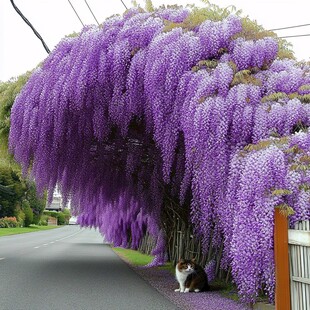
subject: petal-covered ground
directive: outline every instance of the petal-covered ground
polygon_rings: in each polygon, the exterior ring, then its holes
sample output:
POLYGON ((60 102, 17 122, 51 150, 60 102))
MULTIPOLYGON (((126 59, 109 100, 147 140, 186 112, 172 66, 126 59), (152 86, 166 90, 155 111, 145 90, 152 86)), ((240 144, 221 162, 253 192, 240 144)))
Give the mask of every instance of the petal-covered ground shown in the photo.
POLYGON ((177 283, 173 275, 169 271, 165 270, 158 269, 157 267, 143 268, 130 265, 127 260, 125 260, 137 273, 151 285, 155 288, 162 294, 182 309, 187 310, 199 310, 203 309, 212 310, 249 310, 250 308, 245 305, 224 297, 217 292, 187 293, 182 293, 174 292, 174 289, 177 288, 177 283))

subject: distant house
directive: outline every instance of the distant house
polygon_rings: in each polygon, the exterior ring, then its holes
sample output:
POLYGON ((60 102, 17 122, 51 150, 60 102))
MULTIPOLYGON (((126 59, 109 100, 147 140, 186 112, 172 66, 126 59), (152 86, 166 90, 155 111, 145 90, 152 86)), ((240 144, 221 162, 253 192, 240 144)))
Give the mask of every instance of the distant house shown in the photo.
POLYGON ((63 208, 62 197, 59 191, 56 189, 53 194, 53 199, 51 204, 47 204, 45 209, 49 211, 62 211, 64 207, 63 208))

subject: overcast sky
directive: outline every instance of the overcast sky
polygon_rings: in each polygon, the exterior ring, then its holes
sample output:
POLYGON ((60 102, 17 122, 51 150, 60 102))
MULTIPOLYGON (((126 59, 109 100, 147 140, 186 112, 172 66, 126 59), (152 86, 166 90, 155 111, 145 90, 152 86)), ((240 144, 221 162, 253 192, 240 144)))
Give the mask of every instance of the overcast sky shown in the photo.
MULTIPOLYGON (((12 77, 20 75, 35 67, 46 58, 47 54, 40 41, 13 8, 9 0, 0 0, 0 81, 5 81, 12 77)), ((14 0, 15 3, 40 34, 51 51, 59 41, 66 35, 75 31, 79 32, 82 26, 75 14, 68 0, 14 0)), ((220 6, 225 7, 233 4, 238 9, 242 9, 243 13, 256 21, 267 29, 271 29, 304 24, 310 24, 310 0, 304 0, 210 0, 220 6)), ((122 14, 125 8, 120 0, 86 0, 100 23, 113 14, 122 14)), ((288 39, 292 43, 295 56, 300 60, 310 60, 310 36, 288 39)), ((84 24, 96 24, 84 0, 70 0, 81 18, 84 24)), ((310 26, 277 31, 279 36, 310 34, 310 26)), ((199 0, 152 0, 155 7, 161 4, 181 4, 194 3, 200 7, 204 4, 199 0)), ((122 0, 127 6, 131 6, 131 0, 122 0)), ((144 0, 136 1, 143 6, 144 0)))

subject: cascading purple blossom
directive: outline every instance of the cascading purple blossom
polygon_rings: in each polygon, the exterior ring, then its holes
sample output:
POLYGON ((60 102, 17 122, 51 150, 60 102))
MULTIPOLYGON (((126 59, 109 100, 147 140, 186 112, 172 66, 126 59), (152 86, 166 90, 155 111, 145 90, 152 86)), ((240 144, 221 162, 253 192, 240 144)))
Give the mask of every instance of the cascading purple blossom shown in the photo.
POLYGON ((202 240, 204 251, 208 250, 211 233, 216 235, 211 244, 216 248, 224 241, 222 268, 231 267, 234 280, 244 301, 254 301, 260 289, 264 288, 270 299, 274 299, 273 224, 274 208, 285 204, 296 211, 290 219, 291 225, 300 220, 310 219, 309 200, 310 173, 308 168, 310 155, 310 110, 307 97, 310 92, 310 66, 291 60, 277 60, 278 46, 276 40, 270 37, 249 40, 243 37, 241 18, 231 15, 221 21, 206 20, 196 27, 185 28, 191 16, 191 10, 175 7, 147 12, 137 9, 128 10, 123 17, 115 16, 106 20, 100 28, 86 26, 78 37, 63 39, 39 69, 35 71, 16 99, 11 112, 10 148, 18 162, 22 164, 24 174, 30 172, 37 182, 37 188, 42 192, 47 188, 51 194, 57 184, 66 199, 72 198, 74 212, 79 215, 80 225, 97 227, 107 240, 118 246, 137 248, 146 232, 157 240, 153 265, 163 263, 166 258, 163 212, 168 198, 183 203, 190 201, 190 217, 196 236, 202 240))
POLYGON ((274 291, 274 277, 269 278, 273 271, 273 254, 272 247, 274 207, 281 203, 281 197, 274 196, 266 194, 272 187, 279 188, 284 188, 286 172, 285 158, 283 152, 273 147, 252 154, 246 157, 243 171, 240 179, 239 188, 237 194, 237 207, 236 214, 233 225, 233 235, 231 243, 232 271, 242 297, 247 297, 252 296, 252 303, 256 298, 257 293, 261 287, 262 283, 266 284, 266 290, 268 291, 270 298, 273 298, 272 292, 274 291), (242 246, 244 239, 247 239, 247 247, 242 246))

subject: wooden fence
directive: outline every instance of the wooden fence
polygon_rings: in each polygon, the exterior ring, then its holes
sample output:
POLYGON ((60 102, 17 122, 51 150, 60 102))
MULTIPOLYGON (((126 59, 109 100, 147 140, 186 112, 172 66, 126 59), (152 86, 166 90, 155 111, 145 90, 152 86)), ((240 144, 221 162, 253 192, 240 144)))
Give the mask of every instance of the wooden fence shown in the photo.
MULTIPOLYGON (((212 247, 212 237, 211 235, 208 251, 204 254, 200 240, 194 237, 191 227, 179 218, 176 218, 171 224, 169 231, 167 234, 167 249, 168 259, 174 266, 180 258, 188 259, 195 258, 198 264, 204 266, 213 259, 215 262, 215 276, 218 278, 226 281, 227 284, 231 279, 231 268, 226 271, 220 268, 220 264, 222 256, 223 243, 217 248, 212 247)), ((141 252, 150 255, 155 246, 155 240, 147 233, 142 240, 138 249, 141 252)))
POLYGON ((296 224, 294 229, 289 229, 289 246, 290 268, 290 279, 291 301, 291 310, 310 310, 310 221, 304 221, 296 224))

